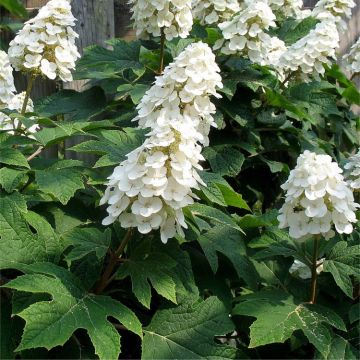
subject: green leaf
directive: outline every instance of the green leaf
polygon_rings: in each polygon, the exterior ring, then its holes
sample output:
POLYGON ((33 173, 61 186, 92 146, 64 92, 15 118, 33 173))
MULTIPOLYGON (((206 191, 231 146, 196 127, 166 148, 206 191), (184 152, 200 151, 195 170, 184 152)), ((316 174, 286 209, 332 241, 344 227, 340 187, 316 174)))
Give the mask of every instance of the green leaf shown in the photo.
POLYGON ((240 232, 228 226, 216 226, 202 235, 199 236, 198 241, 205 254, 214 273, 218 270, 218 253, 224 254, 232 263, 239 277, 244 279, 251 288, 256 289, 258 284, 259 278, 254 266, 246 255, 245 246, 240 232))
POLYGON ((326 118, 331 115, 337 115, 341 116, 341 113, 338 108, 336 102, 336 95, 325 91, 334 87, 333 85, 326 82, 313 81, 309 83, 301 83, 296 85, 289 89, 290 100, 295 104, 302 107, 308 111, 309 115, 309 119, 316 125, 322 118, 326 118))
POLYGON ((5 148, 6 147, 0 147, 0 163, 14 166, 18 166, 27 168, 31 168, 30 167, 24 155, 18 150, 14 148, 9 147, 5 148))
POLYGON ((275 220, 278 214, 275 210, 275 217, 272 211, 264 214, 258 215, 254 215, 248 214, 240 218, 237 222, 238 224, 243 230, 256 228, 261 227, 268 227, 274 224, 272 219, 274 216, 275 220))
POLYGON ((7 288, 33 293, 45 293, 51 295, 52 301, 41 301, 34 303, 18 314, 26 322, 21 342, 16 351, 41 347, 49 349, 63 345, 77 329, 81 328, 86 330, 100 359, 117 359, 120 352, 120 337, 118 332, 108 319, 109 316, 113 317, 123 324, 126 328, 142 337, 141 325, 135 314, 128 308, 110 297, 90 294, 85 291, 77 278, 68 271, 49 263, 41 263, 27 267, 30 274, 26 274, 15 279, 6 284, 7 288))
POLYGON ((100 260, 104 258, 109 248, 111 241, 111 230, 107 229, 103 232, 96 228, 74 228, 68 232, 63 236, 63 240, 74 248, 66 256, 67 263, 71 263, 82 258, 91 253, 95 253, 96 257, 100 260))
POLYGON ((213 207, 197 203, 194 204, 187 207, 191 212, 193 216, 207 219, 208 220, 212 223, 216 224, 227 225, 241 231, 241 230, 236 223, 231 217, 220 210, 217 209, 213 207))
POLYGON ((268 104, 273 106, 282 110, 287 110, 292 113, 299 117, 301 119, 309 119, 309 117, 305 110, 302 106, 298 105, 299 106, 296 105, 291 101, 283 95, 278 93, 270 88, 266 88, 268 89, 265 89, 265 94, 268 104))
POLYGON ((83 181, 83 176, 82 171, 80 167, 64 167, 63 163, 62 161, 58 161, 50 167, 44 170, 37 170, 35 173, 35 178, 40 190, 47 194, 49 194, 53 196, 60 201, 64 206, 72 198, 77 190, 85 188, 83 181))
POLYGON ((0 6, 1 6, 8 10, 12 15, 17 17, 26 18, 27 16, 27 12, 23 5, 17 0, 0 0, 0 6))
POLYGON ((168 40, 166 43, 166 49, 167 47, 170 51, 172 57, 174 58, 178 56, 187 46, 194 42, 194 39, 189 38, 187 39, 174 39, 174 40, 169 42, 168 40))
POLYGON ((113 39, 107 42, 113 47, 112 51, 96 45, 86 48, 83 56, 78 62, 74 77, 77 79, 96 79, 121 78, 125 70, 131 69, 137 76, 139 76, 144 73, 145 70, 143 65, 139 61, 140 51, 141 45, 140 41, 136 41, 126 42, 125 40, 117 39, 113 39))
POLYGON ((263 162, 267 164, 269 168, 272 173, 285 172, 289 172, 289 169, 287 165, 281 162, 276 161, 272 160, 269 160, 261 156, 260 158, 263 162))
POLYGON ((360 320, 360 303, 357 303, 352 305, 349 311, 349 319, 351 324, 353 324, 355 322, 360 320))
POLYGON ((176 265, 172 270, 172 277, 175 282, 176 286, 176 292, 178 303, 182 303, 183 299, 187 299, 191 296, 199 296, 199 291, 195 282, 191 261, 189 256, 187 252, 182 249, 176 239, 169 239, 168 243, 164 244, 160 242, 155 243, 154 248, 157 251, 165 253, 168 257, 172 258, 176 265))
POLYGON ((209 162, 213 171, 219 175, 224 176, 234 176, 238 175, 242 167, 244 160, 244 155, 238 150, 231 146, 227 145, 218 145, 220 146, 209 147, 205 148, 203 152, 204 156, 209 162))
POLYGON ((247 204, 240 194, 237 193, 229 184, 226 180, 217 174, 212 173, 208 172, 201 173, 202 178, 206 184, 206 186, 202 186, 201 189, 203 193, 210 201, 223 206, 227 206, 227 205, 251 211, 247 204))
POLYGON ((298 250, 288 233, 279 229, 275 227, 273 228, 268 228, 262 233, 260 237, 251 240, 248 247, 255 248, 259 248, 266 247, 254 255, 254 259, 260 260, 277 256, 281 255, 287 257, 292 256, 296 257, 298 250))
POLYGON ((120 85, 117 89, 118 92, 117 97, 121 96, 122 97, 129 94, 134 104, 137 105, 143 97, 148 89, 150 88, 150 85, 142 84, 134 84, 136 85, 128 84, 122 84, 124 85, 120 85))
POLYGON ((262 124, 264 124, 268 126, 279 127, 285 123, 287 119, 286 114, 284 113, 277 114, 272 110, 268 110, 261 112, 257 117, 257 121, 262 124))
POLYGON ((315 354, 314 358, 318 359, 331 360, 338 359, 355 360, 359 359, 359 351, 355 348, 346 340, 340 336, 339 335, 335 335, 332 340, 331 343, 331 347, 328 356, 321 356, 321 353, 317 352, 315 354))
POLYGON ((144 142, 145 133, 144 130, 131 128, 124 128, 120 131, 112 130, 102 130, 98 135, 100 140, 90 140, 79 144, 71 148, 72 151, 104 155, 96 162, 95 167, 103 167, 117 165, 124 160, 125 156, 144 142))
POLYGON ((348 246, 347 242, 343 241, 340 241, 332 248, 330 252, 326 257, 326 259, 323 264, 325 272, 330 272, 332 275, 336 283, 347 296, 353 299, 353 286, 351 276, 354 275, 358 278, 360 278, 360 271, 359 267, 360 255, 360 245, 348 246))
POLYGON ((150 242, 143 241, 132 253, 129 259, 122 265, 118 271, 117 276, 119 279, 123 279, 130 275, 131 279, 133 292, 137 298, 145 307, 150 308, 151 300, 151 284, 160 295, 174 303, 177 303, 176 294, 176 285, 173 279, 176 275, 174 271, 176 263, 172 258, 161 252, 157 251, 153 251, 150 247, 150 242))
POLYGON ((0 268, 8 268, 21 269, 22 265, 29 264, 40 261, 52 261, 56 262, 62 251, 62 247, 58 237, 50 225, 42 217, 35 213, 29 211, 25 213, 21 209, 10 195, 5 198, 0 198, 0 268))
POLYGON ((18 170, 13 169, 4 167, 0 169, 0 185, 9 193, 16 189, 24 180, 24 179, 28 179, 26 171, 18 170))
POLYGON ((224 198, 226 205, 227 205, 235 207, 242 209, 247 209, 245 210, 251 211, 251 210, 248 205, 242 197, 242 195, 241 195, 236 192, 230 187, 226 185, 222 184, 218 183, 220 184, 216 184, 217 186, 220 190, 224 198))
POLYGON ((250 342, 249 347, 252 348, 274 343, 283 343, 290 338, 295 330, 301 330, 310 341, 325 358, 330 355, 332 344, 332 334, 328 326, 329 325, 343 331, 347 331, 345 325, 342 319, 335 313, 331 309, 322 307, 318 305, 310 305, 298 303, 289 295, 278 290, 276 291, 265 291, 250 295, 244 296, 240 298, 242 302, 236 305, 233 311, 233 315, 244 315, 257 318, 250 327, 250 342))
POLYGON ((301 21, 295 20, 291 20, 285 21, 280 29, 279 34, 279 38, 285 42, 287 46, 291 45, 307 35, 312 29, 314 29, 319 20, 315 18, 311 17, 307 17, 301 21))
POLYGON ((85 120, 97 115, 103 111, 106 105, 106 98, 102 89, 98 87, 92 87, 92 88, 83 92, 79 92, 72 90, 62 90, 52 95, 42 99, 35 104, 35 111, 40 115, 46 117, 57 116, 55 115, 63 114, 67 115, 66 120, 85 120))
POLYGON ((191 299, 177 307, 157 311, 152 319, 151 323, 144 331, 145 334, 142 347, 142 359, 232 359, 236 357, 236 349, 226 346, 219 345, 214 342, 214 336, 218 335, 222 335, 233 331, 234 327, 229 317, 225 306, 215 297, 210 297, 204 301, 191 299))

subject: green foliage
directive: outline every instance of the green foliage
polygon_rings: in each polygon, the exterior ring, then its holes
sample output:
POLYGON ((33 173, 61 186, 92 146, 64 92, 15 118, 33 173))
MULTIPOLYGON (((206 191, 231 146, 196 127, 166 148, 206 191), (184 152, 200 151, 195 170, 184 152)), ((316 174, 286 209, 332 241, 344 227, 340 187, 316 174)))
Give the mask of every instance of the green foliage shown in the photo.
POLYGON ((247 256, 245 246, 240 232, 232 227, 226 226, 217 226, 199 236, 198 240, 211 267, 215 273, 218 269, 218 263, 217 252, 225 255, 232 263, 239 277, 244 279, 249 286, 254 289, 257 287, 258 276, 253 265, 247 256))
POLYGON ((107 229, 103 232, 96 228, 82 228, 76 227, 65 234, 63 238, 66 243, 72 246, 71 251, 67 254, 65 259, 69 264, 77 260, 81 259, 87 255, 95 252, 96 257, 100 260, 104 259, 109 248, 111 241, 111 230, 107 229))
POLYGON ((331 273, 337 285, 342 289, 345 294, 351 298, 353 297, 353 286, 351 276, 353 275, 360 279, 360 270, 359 266, 360 258, 360 245, 349 246, 345 241, 341 241, 336 244, 327 255, 324 264, 324 271, 331 273))
POLYGON ((7 196, 5 197, 0 197, 0 223, 1 227, 0 240, 0 267, 4 269, 9 268, 16 268, 21 269, 24 264, 29 264, 44 261, 50 261, 57 262, 61 253, 62 245, 58 237, 48 222, 35 212, 27 211, 25 202, 25 210, 19 203, 25 200, 19 196, 13 197, 7 196))
POLYGON ((44 170, 39 170, 35 171, 35 178, 40 190, 45 193, 53 196, 63 204, 66 205, 68 201, 72 198, 76 191, 84 188, 82 173, 82 170, 80 166, 72 166, 73 164, 66 161, 59 161, 44 170))
POLYGON ((291 296, 278 290, 277 292, 259 292, 253 295, 243 296, 240 303, 235 306, 233 312, 234 315, 244 315, 254 317, 257 319, 250 327, 250 348, 278 342, 281 343, 290 338, 292 334, 295 330, 301 330, 312 344, 315 346, 324 357, 328 357, 331 353, 332 341, 332 335, 328 325, 343 331, 347 331, 345 325, 342 319, 334 312, 329 309, 321 307, 318 305, 308 305, 295 302, 291 296))
POLYGON ((155 251, 151 251, 148 244, 145 242, 138 246, 117 273, 117 278, 122 279, 130 275, 132 282, 132 290, 137 298, 145 307, 150 308, 151 302, 151 285, 155 290, 155 291, 167 299, 175 303, 177 302, 176 297, 176 284, 173 278, 177 276, 175 268, 176 268, 176 262, 165 253, 155 251), (153 269, 149 273, 148 269, 153 269))
POLYGON ((71 273, 64 269, 48 263, 40 263, 29 267, 26 270, 33 272, 19 277, 5 285, 9 288, 32 293, 49 293, 52 297, 52 302, 40 301, 31 305, 17 314, 26 321, 23 335, 17 351, 39 347, 44 347, 48 349, 65 344, 76 329, 81 328, 86 329, 95 349, 96 354, 102 359, 112 359, 117 358, 120 352, 120 337, 114 327, 107 319, 111 315, 131 331, 142 337, 141 325, 134 313, 127 307, 109 297, 103 296, 96 296, 85 292, 80 283, 71 273))
POLYGON ((0 7, 4 7, 7 10, 14 16, 18 17, 25 18, 27 17, 27 13, 26 10, 22 4, 17 0, 0 0, 0 7))
MULTIPOLYGON (((278 228, 277 214, 283 200, 280 185, 286 180, 299 154, 306 149, 329 154, 342 165, 347 157, 359 147, 359 119, 350 108, 360 100, 358 89, 334 63, 320 79, 304 83, 294 75, 285 88, 270 69, 236 56, 226 57, 216 53, 224 85, 219 99, 212 99, 218 112, 214 115, 218 128, 210 131, 210 145, 203 150, 203 169, 199 174, 206 185, 194 190, 199 199, 184 210, 187 227, 185 234, 162 244, 157 231, 144 235, 134 231, 129 241, 119 222, 105 228, 100 224, 106 215, 104 207, 99 205, 108 177, 127 154, 142 144, 148 131, 137 129, 136 106, 157 77, 160 55, 158 38, 144 41, 128 41, 116 39, 108 41, 108 47, 90 46, 77 64, 76 79, 89 80, 86 91, 63 90, 36 101, 34 114, 9 114, 28 127, 36 123, 42 128, 31 136, 0 131, 0 272, 1 290, 1 353, 3 358, 86 358, 115 359, 120 358, 169 359, 295 358, 358 359, 359 344, 358 340, 359 310, 358 306, 360 239, 358 223, 352 235, 338 235, 330 241, 321 240, 319 258, 325 258, 317 287, 317 305, 309 304, 310 279, 302 279, 288 272, 295 259, 311 267, 313 239, 301 243, 290 238, 287 232, 278 228)), ((175 39, 165 44, 165 63, 170 63, 187 45, 200 39, 212 45, 220 36, 219 30, 196 24, 189 39, 175 39)), ((303 20, 281 19, 275 33, 289 45, 303 37, 316 26, 317 20, 310 17, 303 20)))
POLYGON ((215 335, 221 334, 225 334, 233 330, 233 324, 226 313, 226 309, 222 303, 215 297, 211 297, 203 301, 190 299, 178 307, 158 311, 153 318, 149 326, 144 329, 144 339, 142 347, 142 359, 200 359, 205 358, 232 359, 236 358, 236 350, 230 347, 216 344, 213 339, 215 335))

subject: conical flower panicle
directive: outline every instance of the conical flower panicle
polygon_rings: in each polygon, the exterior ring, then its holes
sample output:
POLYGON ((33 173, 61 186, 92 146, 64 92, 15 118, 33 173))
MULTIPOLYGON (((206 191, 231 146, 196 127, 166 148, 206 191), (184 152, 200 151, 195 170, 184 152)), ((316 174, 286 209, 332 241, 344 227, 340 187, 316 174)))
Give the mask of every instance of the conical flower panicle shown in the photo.
POLYGON ((150 35, 157 37, 161 34, 161 28, 163 28, 167 41, 177 37, 186 38, 189 34, 192 28, 193 20, 191 9, 191 0, 130 0, 130 4, 132 5, 132 18, 136 32, 136 36, 139 38, 146 38, 150 35))
POLYGON ((281 186, 286 192, 285 202, 281 209, 278 218, 280 228, 289 228, 289 235, 296 239, 305 239, 315 235, 321 235, 327 239, 335 236, 334 229, 339 233, 350 234, 353 230, 353 223, 357 222, 355 212, 359 204, 355 204, 353 194, 342 176, 342 171, 336 162, 333 162, 331 157, 327 155, 318 155, 309 151, 305 151, 298 159, 296 167, 291 171, 288 180, 281 186))
POLYGON ((339 30, 343 31, 347 31, 347 25, 343 18, 350 18, 352 10, 356 5, 353 0, 319 0, 316 4, 311 14, 314 17, 320 20, 330 18, 334 18, 339 30))
POLYGON ((345 176, 349 186, 354 190, 360 190, 360 148, 357 153, 349 158, 347 163, 344 167, 346 171, 345 176))
POLYGON ((296 72, 304 81, 310 81, 312 77, 317 78, 325 73, 324 64, 331 66, 331 59, 336 59, 336 50, 339 46, 339 34, 333 17, 328 19, 323 20, 312 30, 305 36, 287 48, 286 52, 284 52, 279 61, 280 65, 285 72, 286 73, 296 72))
POLYGON ((109 178, 108 187, 100 204, 109 204, 107 210, 109 216, 103 220, 103 224, 110 224, 118 219, 123 227, 136 227, 140 232, 145 234, 160 228, 161 238, 164 243, 177 233, 182 234, 182 228, 187 228, 182 208, 193 203, 195 196, 191 189, 198 189, 202 181, 197 172, 202 170, 200 163, 204 159, 201 154, 202 148, 201 144, 206 144, 210 127, 215 125, 212 115, 216 110, 210 99, 211 95, 217 95, 216 88, 222 86, 219 68, 215 62, 215 57, 208 45, 199 42, 188 46, 165 70, 163 76, 158 77, 154 85, 145 95, 138 107, 138 116, 135 120, 139 121, 139 127, 151 129, 144 144, 127 155, 127 159, 120 164, 109 178))
POLYGON ((271 36, 266 32, 271 28, 276 26, 276 17, 266 0, 257 0, 251 1, 247 0, 241 11, 230 20, 219 24, 221 30, 224 38, 219 40, 214 44, 214 49, 220 49, 223 54, 237 54, 248 58, 253 62, 262 65, 270 65, 270 62, 276 62, 275 57, 279 58, 281 54, 285 51, 285 44, 278 38, 276 44, 271 36), (280 53, 276 56, 277 52, 270 55, 271 61, 268 54, 275 49, 280 49, 280 53))
POLYGON ((9 51, 10 62, 17 71, 27 72, 35 76, 42 75, 52 80, 59 79, 65 82, 73 80, 71 70, 75 69, 75 62, 80 56, 76 46, 75 41, 78 36, 72 29, 76 20, 71 12, 71 7, 69 1, 65 0, 51 0, 43 7, 42 7, 36 17, 26 22, 24 26, 18 33, 14 40, 11 41, 9 51))
POLYGON ((13 70, 10 64, 8 56, 6 52, 0 50, 0 109, 6 107, 7 104, 11 99, 16 91, 14 83, 13 70))
POLYGON ((302 0, 268 0, 269 4, 271 8, 278 16, 278 13, 281 17, 285 19, 291 17, 299 19, 304 18, 304 17, 309 15, 309 11, 303 10, 302 9, 304 5, 302 0))
POLYGON ((138 116, 133 120, 138 120, 140 128, 151 128, 153 131, 167 133, 170 128, 173 128, 185 135, 183 127, 188 125, 190 132, 197 131, 194 135, 199 142, 206 145, 208 144, 208 135, 211 126, 216 126, 214 119, 212 115, 217 111, 214 105, 210 100, 209 96, 212 95, 218 97, 217 89, 222 87, 221 77, 219 74, 220 70, 215 61, 215 57, 208 45, 199 42, 188 46, 165 70, 163 75, 157 78, 154 85, 144 96, 137 108, 138 116))
POLYGON ((195 19, 199 20, 200 24, 204 25, 208 25, 217 24, 229 20, 235 14, 240 11, 240 5, 238 0, 192 0, 192 9, 193 15, 195 19))

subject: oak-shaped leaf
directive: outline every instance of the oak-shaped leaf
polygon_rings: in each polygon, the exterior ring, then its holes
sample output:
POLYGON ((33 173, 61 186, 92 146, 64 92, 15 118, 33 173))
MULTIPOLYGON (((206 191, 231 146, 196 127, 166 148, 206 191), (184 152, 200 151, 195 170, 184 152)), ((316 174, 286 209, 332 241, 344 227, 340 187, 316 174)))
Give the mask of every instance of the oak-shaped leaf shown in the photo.
POLYGON ((63 237, 64 241, 68 244, 72 246, 71 250, 66 256, 67 263, 71 263, 82 258, 91 253, 95 253, 97 259, 102 260, 105 256, 109 248, 111 240, 111 230, 107 229, 103 232, 96 228, 85 228, 77 227, 67 232, 63 237))
POLYGON ((294 331, 301 330, 308 339, 325 358, 329 355, 332 347, 333 334, 331 330, 331 327, 346 331, 345 325, 342 319, 332 310, 318 305, 313 305, 296 302, 292 296, 284 292, 278 291, 264 291, 249 295, 244 296, 240 298, 241 302, 234 307, 233 311, 233 315, 243 315, 257 318, 250 327, 250 342, 249 347, 252 348, 274 343, 283 343, 290 338, 294 331))
POLYGON ((243 241, 242 234, 237 230, 229 226, 219 226, 221 225, 211 228, 211 229, 198 237, 198 241, 214 273, 216 273, 218 269, 218 253, 225 255, 230 260, 236 271, 239 277, 244 279, 247 284, 255 290, 259 281, 259 277, 252 262, 251 262, 246 254, 245 245, 243 241))
POLYGON ((64 161, 59 161, 55 163, 48 168, 40 170, 36 170, 35 174, 35 178, 40 190, 55 197, 57 199, 65 206, 72 197, 73 197, 77 190, 85 188, 84 184, 82 168, 80 164, 66 160, 64 161))
POLYGON ((4 269, 7 268, 21 269, 24 264, 31 264, 40 261, 47 261, 56 262, 63 250, 63 246, 54 230, 46 220, 35 212, 27 211, 26 204, 21 196, 12 196, 0 197, 0 268, 4 269))
POLYGON ((344 241, 340 241, 331 249, 324 262, 324 271, 331 273, 336 283, 345 294, 351 298, 353 297, 353 286, 351 276, 354 276, 360 279, 360 270, 359 266, 360 260, 360 245, 348 246, 348 243, 344 241))
POLYGON ((85 329, 89 336, 100 359, 117 359, 121 351, 120 340, 120 335, 108 318, 113 317, 121 323, 129 330, 142 337, 141 324, 134 313, 128 308, 119 302, 107 296, 96 295, 86 292, 77 278, 67 270, 50 263, 38 263, 27 267, 27 273, 6 284, 6 288, 32 293, 45 293, 51 295, 52 300, 35 302, 17 314, 26 322, 20 345, 18 346, 17 351, 35 348, 44 347, 49 350, 57 346, 64 345, 77 329, 85 329))
POLYGON ((142 359, 231 359, 236 358, 236 349, 215 343, 214 337, 223 335, 234 331, 234 325, 231 320, 224 304, 217 297, 210 297, 204 301, 193 297, 179 306, 157 311, 152 319, 151 323, 144 331, 144 338, 142 348, 142 359))
POLYGON ((137 298, 145 307, 150 308, 151 302, 151 286, 158 294, 174 303, 179 303, 191 296, 199 296, 199 291, 195 282, 191 261, 187 252, 181 249, 177 240, 171 238, 167 244, 160 243, 159 239, 143 239, 140 245, 136 246, 131 252, 129 257, 118 270, 117 275, 117 279, 123 279, 129 276, 132 282, 132 289, 134 294, 137 298))
POLYGON ((329 352, 328 356, 325 357, 321 355, 318 351, 316 352, 314 358, 318 359, 329 360, 337 359, 356 360, 359 358, 359 351, 351 345, 349 341, 338 335, 334 336, 331 342, 331 349, 329 352))

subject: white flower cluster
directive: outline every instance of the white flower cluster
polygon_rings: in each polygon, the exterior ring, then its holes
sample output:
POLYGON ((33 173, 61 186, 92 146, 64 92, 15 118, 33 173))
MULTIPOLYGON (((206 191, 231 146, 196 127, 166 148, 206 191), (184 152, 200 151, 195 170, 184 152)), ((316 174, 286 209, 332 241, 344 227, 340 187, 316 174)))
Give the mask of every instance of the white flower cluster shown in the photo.
POLYGON ((313 235, 322 235, 327 239, 335 236, 331 226, 334 225, 336 232, 349 234, 353 231, 353 227, 352 223, 356 223, 355 209, 360 206, 355 203, 353 194, 341 174, 342 171, 336 162, 333 162, 331 157, 327 155, 320 155, 306 150, 298 159, 295 169, 291 171, 288 180, 281 186, 286 192, 285 202, 281 209, 278 217, 280 229, 289 227, 289 235, 296 239, 305 239, 313 235))
POLYGON ((10 64, 8 56, 6 52, 0 50, 0 109, 10 101, 14 94, 16 90, 14 85, 13 70, 10 64))
POLYGON ((346 63, 345 68, 352 74, 360 73, 360 37, 352 46, 349 53, 344 56, 344 59, 346 63))
MULTIPOLYGON (((20 113, 25 99, 26 93, 22 92, 13 96, 9 102, 4 107, 15 112, 20 113)), ((0 111, 0 130, 15 130, 19 124, 19 120, 16 118, 12 120, 10 117, 0 111)), ((40 127, 36 124, 30 127, 31 128, 27 128, 21 123, 21 129, 29 133, 35 133, 40 127)), ((31 99, 29 99, 26 108, 26 112, 34 112, 34 107, 33 103, 31 99)), ((10 134, 14 134, 14 131, 9 131, 10 134)))
POLYGON ((343 20, 344 17, 350 18, 352 9, 356 6, 355 2, 352 0, 319 0, 316 4, 312 12, 312 16, 321 20, 328 18, 333 18, 338 25, 340 30, 346 30, 347 27, 345 22, 343 20))
POLYGON ((311 76, 317 77, 325 72, 324 64, 331 65, 331 58, 336 60, 336 49, 339 45, 339 35, 335 23, 332 19, 325 19, 316 25, 314 29, 310 31, 307 35, 288 47, 287 51, 283 53, 280 59, 281 68, 286 72, 298 72, 298 74, 304 81, 308 81, 311 76))
MULTIPOLYGON (((311 278, 312 277, 311 270, 309 266, 298 260, 294 260, 294 262, 290 268, 289 273, 302 279, 306 280, 311 278)), ((323 263, 326 259, 324 258, 317 260, 317 267, 316 271, 318 275, 323 271, 323 263)))
POLYGON ((43 7, 42 7, 36 17, 26 22, 23 28, 18 33, 14 40, 11 41, 9 51, 10 62, 16 70, 30 73, 34 76, 42 75, 53 80, 59 77, 63 82, 72 81, 73 77, 71 72, 75 67, 75 62, 80 56, 74 41, 79 36, 70 28, 75 25, 76 20, 71 12, 71 7, 69 1, 65 0, 51 0, 43 7))
POLYGON ((255 0, 246 3, 246 6, 236 15, 230 20, 219 24, 219 28, 222 30, 223 38, 216 42, 214 49, 220 49, 225 54, 237 54, 248 57, 253 62, 262 65, 267 65, 267 56, 269 48, 269 43, 271 42, 271 38, 265 31, 272 27, 276 26, 275 22, 276 18, 266 0, 255 0))
POLYGON ((309 12, 305 12, 302 10, 303 6, 303 1, 301 0, 269 0, 269 4, 272 10, 277 14, 281 15, 281 17, 286 18, 290 17, 297 18, 297 19, 302 18, 307 15, 309 15, 309 12))
MULTIPOLYGON (((0 130, 11 130, 17 127, 19 123, 18 119, 11 120, 11 118, 1 111, 1 110, 6 108, 13 111, 20 112, 22 108, 23 102, 25 97, 25 93, 15 94, 16 90, 14 83, 13 72, 11 65, 10 65, 8 56, 6 52, 0 50, 0 130)), ((27 107, 27 112, 33 112, 33 104, 30 98, 27 107)), ((27 130, 30 132, 35 132, 38 126, 36 125, 27 130)))
POLYGON ((160 36, 162 27, 163 28, 167 41, 177 37, 186 38, 191 30, 193 23, 193 18, 191 10, 191 0, 130 0, 130 4, 132 4, 132 17, 136 31, 136 36, 139 38, 146 38, 150 35, 156 36, 160 36))
POLYGON ((193 0, 192 3, 193 14, 194 18, 199 20, 201 25, 206 25, 217 24, 224 21, 228 20, 235 14, 240 11, 240 6, 238 0, 193 0))
POLYGON ((215 57, 208 45, 200 42, 189 45, 165 70, 163 76, 158 77, 152 88, 146 93, 138 107, 138 115, 134 120, 138 120, 140 128, 151 128, 144 144, 129 154, 126 159, 117 167, 109 178, 108 187, 100 204, 109 203, 107 210, 109 216, 102 221, 104 225, 110 224, 119 219, 123 228, 136 227, 143 234, 160 228, 161 238, 164 243, 177 233, 182 235, 182 227, 187 228, 182 209, 193 202, 195 197, 191 189, 199 189, 199 183, 204 184, 197 172, 203 170, 199 162, 204 160, 201 154, 202 146, 207 144, 210 126, 216 126, 212 115, 216 110, 210 99, 211 95, 218 96, 216 89, 222 87, 220 70, 215 61, 215 57))
POLYGON ((360 190, 360 148, 357 153, 349 158, 347 163, 344 167, 346 171, 346 178, 350 187, 355 190, 360 190))

